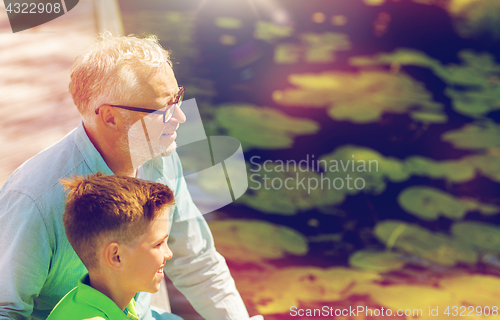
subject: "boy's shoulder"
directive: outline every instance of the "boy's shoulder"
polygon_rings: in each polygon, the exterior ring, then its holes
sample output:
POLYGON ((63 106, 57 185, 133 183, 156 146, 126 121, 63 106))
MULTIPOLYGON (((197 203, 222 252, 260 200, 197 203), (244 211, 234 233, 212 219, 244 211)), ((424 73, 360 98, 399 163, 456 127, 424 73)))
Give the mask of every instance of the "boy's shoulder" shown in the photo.
POLYGON ((89 286, 88 274, 78 281, 78 286, 73 289, 67 294, 60 301, 51 312, 47 320, 129 320, 125 314, 113 301, 103 294, 89 286))
POLYGON ((80 320, 84 319, 101 320, 110 320, 105 313, 89 304, 85 301, 81 301, 80 298, 81 294, 78 294, 78 286, 73 289, 65 296, 61 300, 54 308, 47 319, 48 320, 80 320))

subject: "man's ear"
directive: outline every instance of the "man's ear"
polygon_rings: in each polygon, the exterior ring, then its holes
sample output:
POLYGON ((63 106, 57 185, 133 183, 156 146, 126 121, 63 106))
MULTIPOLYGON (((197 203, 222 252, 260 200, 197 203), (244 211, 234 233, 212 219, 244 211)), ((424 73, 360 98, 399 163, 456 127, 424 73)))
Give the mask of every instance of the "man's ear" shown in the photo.
POLYGON ((113 269, 117 270, 117 269, 121 268, 122 264, 122 259, 120 258, 121 250, 120 246, 118 243, 114 242, 109 242, 105 247, 103 252, 104 264, 113 269))
POLYGON ((100 107, 99 114, 100 119, 105 126, 111 129, 116 130, 118 129, 119 122, 122 121, 121 117, 115 109, 115 108, 105 105, 104 105, 100 107))

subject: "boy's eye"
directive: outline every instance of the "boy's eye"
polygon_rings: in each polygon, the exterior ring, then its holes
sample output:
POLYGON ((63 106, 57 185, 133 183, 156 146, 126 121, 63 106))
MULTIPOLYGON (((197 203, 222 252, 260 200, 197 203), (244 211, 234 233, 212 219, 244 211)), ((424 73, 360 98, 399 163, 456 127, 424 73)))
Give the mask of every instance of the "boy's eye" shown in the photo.
POLYGON ((156 245, 156 247, 160 247, 161 245, 167 241, 168 237, 166 238, 156 245))

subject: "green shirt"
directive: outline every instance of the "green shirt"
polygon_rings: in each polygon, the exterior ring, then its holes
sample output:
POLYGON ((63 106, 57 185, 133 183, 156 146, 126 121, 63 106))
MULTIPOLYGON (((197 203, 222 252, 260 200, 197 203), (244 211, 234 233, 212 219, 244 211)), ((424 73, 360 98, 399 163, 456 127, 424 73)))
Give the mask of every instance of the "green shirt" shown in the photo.
POLYGON ((78 281, 78 286, 71 290, 55 307, 50 314, 47 320, 80 320, 85 319, 100 320, 104 319, 109 320, 139 320, 134 299, 131 300, 124 312, 107 296, 91 287, 88 274, 87 274, 78 281))

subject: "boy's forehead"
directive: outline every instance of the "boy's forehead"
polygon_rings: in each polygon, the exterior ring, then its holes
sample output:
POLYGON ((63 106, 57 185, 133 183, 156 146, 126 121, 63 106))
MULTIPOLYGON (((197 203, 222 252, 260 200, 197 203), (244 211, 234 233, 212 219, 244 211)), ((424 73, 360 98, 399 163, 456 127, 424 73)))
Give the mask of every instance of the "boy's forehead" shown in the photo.
POLYGON ((168 224, 170 223, 172 217, 171 215, 171 211, 170 207, 165 207, 156 215, 154 219, 149 222, 149 228, 147 229, 161 229, 159 230, 160 232, 162 228, 167 227, 166 231, 168 231, 168 224))
POLYGON ((168 217, 163 218, 158 216, 154 219, 150 221, 145 229, 143 229, 143 233, 137 236, 134 242, 134 247, 138 245, 141 247, 144 245, 148 246, 164 238, 168 235, 169 229, 169 222, 168 217))
POLYGON ((166 219, 170 221, 172 217, 174 210, 174 206, 166 206, 160 210, 162 211, 160 213, 159 211, 155 218, 160 220, 162 219, 166 219))

